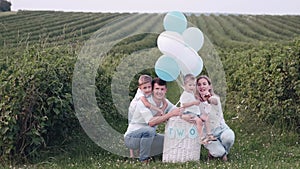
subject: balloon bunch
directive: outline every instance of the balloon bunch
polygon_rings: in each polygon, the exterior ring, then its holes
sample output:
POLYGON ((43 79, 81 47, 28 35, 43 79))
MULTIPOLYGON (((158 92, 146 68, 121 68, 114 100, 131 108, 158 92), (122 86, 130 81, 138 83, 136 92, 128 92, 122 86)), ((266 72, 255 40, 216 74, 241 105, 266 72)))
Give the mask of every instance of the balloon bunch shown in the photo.
POLYGON ((163 54, 155 63, 155 71, 158 77, 166 81, 172 81, 176 80, 181 73, 184 75, 190 73, 197 77, 200 74, 203 68, 203 62, 201 58, 197 53, 202 47, 204 42, 204 38, 203 34, 200 29, 195 27, 191 27, 187 28, 187 19, 182 13, 177 11, 173 11, 166 14, 164 18, 163 24, 165 31, 161 33, 158 37, 157 41, 157 45, 159 49, 163 54))

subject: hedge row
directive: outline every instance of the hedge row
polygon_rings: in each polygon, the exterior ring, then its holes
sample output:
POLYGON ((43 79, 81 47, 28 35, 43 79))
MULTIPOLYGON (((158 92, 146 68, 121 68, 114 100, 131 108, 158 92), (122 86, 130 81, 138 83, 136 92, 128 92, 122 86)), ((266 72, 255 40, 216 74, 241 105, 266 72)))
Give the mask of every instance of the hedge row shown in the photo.
POLYGON ((251 117, 255 121, 260 120, 287 130, 297 130, 300 134, 300 51, 300 40, 296 40, 286 45, 279 44, 265 45, 260 47, 244 50, 242 48, 224 52, 222 54, 224 61, 224 66, 226 70, 228 88, 227 107, 230 112, 234 112, 240 117, 251 117))
MULTIPOLYGON (((38 155, 38 150, 48 145, 58 144, 61 140, 65 139, 80 126, 74 112, 72 97, 72 78, 76 57, 76 51, 67 46, 50 47, 38 46, 32 46, 22 50, 17 50, 11 58, 4 50, 0 50, 2 58, 0 63, 1 69, 0 79, 1 83, 0 90, 1 103, 0 112, 0 159, 5 160, 17 157, 24 158, 38 155)), ((288 129, 299 129, 300 123, 300 102, 300 74, 300 40, 286 45, 275 44, 249 49, 240 48, 220 52, 220 56, 224 66, 228 89, 226 103, 226 110, 236 116, 243 118, 249 117, 288 129)), ((113 74, 114 67, 118 65, 119 59, 109 57, 106 62, 100 67, 96 81, 97 88, 96 93, 98 103, 101 108, 105 107, 103 114, 109 123, 121 132, 125 131, 127 120, 118 114, 111 97, 111 78, 113 74)), ((132 81, 131 91, 130 96, 135 92, 135 85, 132 81)), ((138 75, 131 79, 136 82, 138 75)))
POLYGON ((66 138, 70 132, 78 123, 75 117, 73 109, 71 90, 71 82, 74 64, 76 60, 75 52, 66 47, 55 47, 47 48, 40 46, 32 46, 25 49, 18 49, 17 51, 4 53, 1 59, 1 66, 0 79, 1 83, 0 90, 1 103, 0 112, 1 113, 0 120, 0 159, 5 160, 9 158, 19 159, 23 159, 27 157, 36 155, 38 149, 47 145, 55 144, 55 141, 60 141, 66 138), (10 53, 15 55, 7 55, 10 53))

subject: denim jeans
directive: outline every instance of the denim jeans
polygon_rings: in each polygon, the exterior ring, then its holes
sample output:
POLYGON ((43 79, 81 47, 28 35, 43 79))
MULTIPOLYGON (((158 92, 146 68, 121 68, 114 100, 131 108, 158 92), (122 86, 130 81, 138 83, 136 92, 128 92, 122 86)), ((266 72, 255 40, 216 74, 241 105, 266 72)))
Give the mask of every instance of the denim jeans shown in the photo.
POLYGON ((205 145, 205 148, 209 150, 210 154, 215 157, 221 157, 224 155, 228 154, 230 150, 234 143, 235 137, 234 131, 230 129, 227 125, 222 125, 224 126, 219 127, 214 130, 213 131, 214 136, 218 138, 218 140, 217 141, 213 141, 209 144, 205 145))
POLYGON ((137 130, 127 134, 125 137, 125 146, 131 149, 139 149, 139 160, 142 161, 149 159, 150 157, 154 155, 161 154, 163 150, 163 146, 164 136, 160 134, 156 134, 156 128, 154 127, 146 126, 137 130))

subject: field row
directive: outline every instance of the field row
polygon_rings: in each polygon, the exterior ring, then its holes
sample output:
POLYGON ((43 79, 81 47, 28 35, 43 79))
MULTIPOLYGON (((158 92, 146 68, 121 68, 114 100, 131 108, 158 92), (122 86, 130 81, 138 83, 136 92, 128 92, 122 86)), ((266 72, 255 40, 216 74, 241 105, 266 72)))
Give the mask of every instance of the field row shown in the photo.
MULTIPOLYGON (((110 13, 95 13, 44 11, 19 11, 17 14, 7 15, 0 16, 0 46, 14 46, 21 42, 32 43, 47 39, 47 43, 66 43, 87 40, 92 34, 106 25, 110 25, 110 30, 115 30, 115 32, 122 32, 135 31, 137 28, 146 32, 152 32, 163 31, 162 23, 164 14, 110 13)), ((262 15, 199 15, 192 14, 187 16, 188 21, 192 24, 200 28, 204 33, 215 45, 223 47, 227 45, 232 45, 248 43, 254 44, 258 42, 277 42, 291 40, 300 35, 300 16, 284 15, 285 16, 262 15)), ((111 36, 116 36, 113 32, 111 36)))

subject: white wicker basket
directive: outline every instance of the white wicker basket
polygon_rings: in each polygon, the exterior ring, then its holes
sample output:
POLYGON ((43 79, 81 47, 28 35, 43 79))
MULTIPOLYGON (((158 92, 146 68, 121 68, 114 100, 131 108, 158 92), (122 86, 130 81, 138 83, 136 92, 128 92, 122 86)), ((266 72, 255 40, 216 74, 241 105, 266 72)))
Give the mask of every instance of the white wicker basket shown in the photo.
POLYGON ((178 117, 173 117, 168 120, 168 121, 165 127, 164 147, 163 150, 163 162, 170 162, 174 163, 178 162, 197 161, 201 160, 200 159, 200 152, 201 148, 199 136, 197 130, 196 125, 185 121, 178 117))

